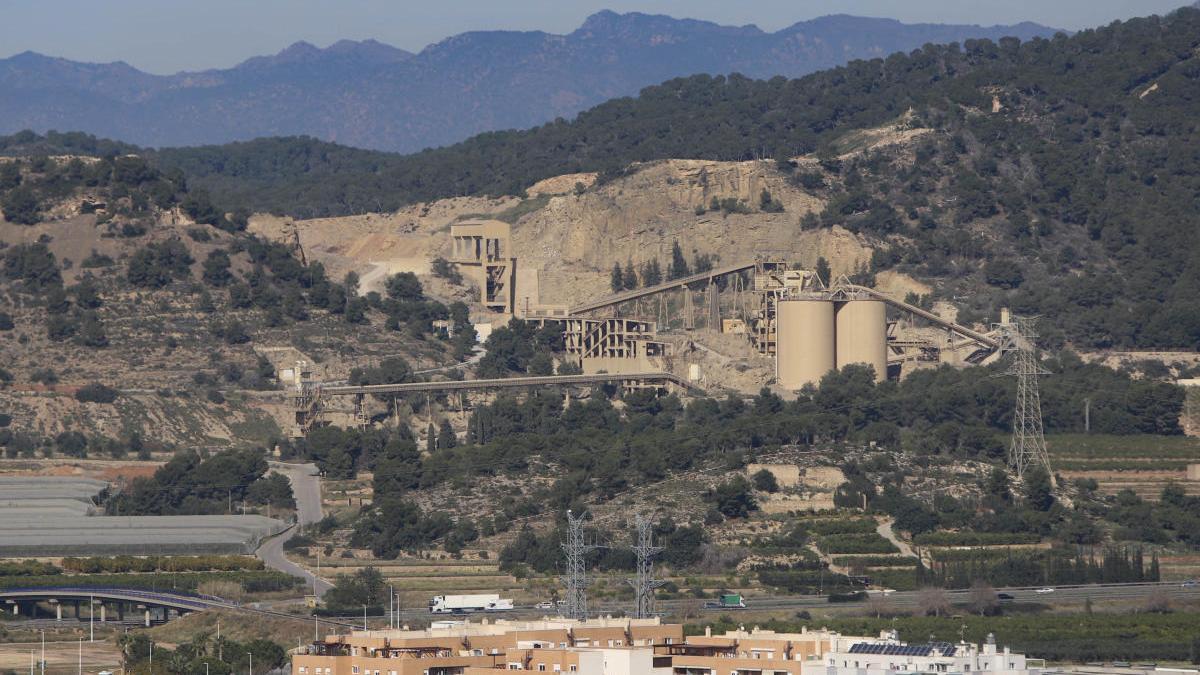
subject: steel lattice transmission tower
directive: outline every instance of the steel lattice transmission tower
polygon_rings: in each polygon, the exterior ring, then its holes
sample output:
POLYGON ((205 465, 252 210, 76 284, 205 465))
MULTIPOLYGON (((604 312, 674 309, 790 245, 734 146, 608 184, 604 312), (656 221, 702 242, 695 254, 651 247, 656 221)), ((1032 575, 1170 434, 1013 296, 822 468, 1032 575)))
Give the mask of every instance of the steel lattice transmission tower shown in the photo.
POLYGON ((653 557, 665 549, 662 547, 653 545, 653 523, 639 513, 636 517, 637 540, 633 549, 637 558, 635 577, 626 581, 634 588, 635 603, 634 618, 649 618, 654 616, 654 590, 666 582, 653 579, 653 557))
POLYGON ((586 569, 586 555, 597 547, 586 543, 583 525, 585 514, 575 515, 569 509, 567 513, 568 529, 567 539, 561 545, 566 557, 566 573, 563 578, 566 589, 564 613, 568 618, 579 619, 586 619, 588 614, 586 590, 588 585, 586 569))
POLYGON ((1013 421, 1013 432, 1008 455, 1008 463, 1019 478, 1023 478, 1026 470, 1031 466, 1041 466, 1052 476, 1044 435, 1038 377, 1050 373, 1040 366, 1034 341, 1037 336, 1029 327, 1029 320, 1013 317, 1010 321, 999 325, 1006 335, 1004 349, 1012 354, 1012 361, 1008 373, 1017 378, 1017 390, 1013 421))

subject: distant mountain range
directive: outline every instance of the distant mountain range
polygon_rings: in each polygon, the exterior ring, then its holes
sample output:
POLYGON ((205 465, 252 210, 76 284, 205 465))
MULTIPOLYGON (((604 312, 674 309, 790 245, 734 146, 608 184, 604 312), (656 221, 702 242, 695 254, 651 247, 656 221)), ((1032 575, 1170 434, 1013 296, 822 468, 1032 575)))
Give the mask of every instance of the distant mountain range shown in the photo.
POLYGON ((23 130, 78 130, 148 146, 215 144, 266 136, 305 135, 358 147, 406 152, 452 143, 484 131, 528 127, 575 114, 607 99, 635 94, 643 87, 682 75, 740 73, 757 78, 794 77, 859 59, 912 50, 925 44, 1011 36, 1025 39, 1053 35, 1057 30, 1032 23, 987 27, 963 25, 905 24, 892 20, 836 15, 798 23, 770 34, 753 26, 735 27, 663 16, 605 11, 592 15, 572 34, 496 31, 460 33, 413 54, 375 41, 342 41, 322 49, 301 41, 272 56, 254 57, 232 68, 161 76, 144 73, 123 62, 94 65, 25 52, 0 61, 0 134, 23 130))

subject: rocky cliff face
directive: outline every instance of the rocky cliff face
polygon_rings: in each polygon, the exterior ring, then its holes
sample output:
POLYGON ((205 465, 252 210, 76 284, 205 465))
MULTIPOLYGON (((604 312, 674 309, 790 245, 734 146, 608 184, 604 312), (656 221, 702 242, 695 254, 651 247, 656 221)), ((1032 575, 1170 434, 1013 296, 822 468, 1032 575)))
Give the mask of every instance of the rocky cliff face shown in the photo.
POLYGON ((571 303, 609 293, 608 276, 614 262, 640 265, 656 257, 665 268, 676 240, 690 260, 698 255, 712 255, 725 264, 766 256, 812 266, 820 256, 830 260, 834 273, 853 272, 870 259, 870 248, 845 230, 802 230, 801 219, 808 213, 821 211, 824 201, 792 185, 768 161, 722 162, 699 160, 669 160, 642 165, 632 174, 582 193, 553 196, 545 207, 519 220, 514 229, 515 246, 527 264, 542 269, 541 300, 548 303, 571 303), (734 199, 748 212, 742 213, 710 209, 713 200, 734 199), (782 212, 764 212, 760 207, 763 190, 783 206, 782 212))
MULTIPOLYGON (((571 304, 610 293, 609 274, 613 264, 631 262, 638 267, 655 257, 665 269, 677 240, 689 259, 707 254, 726 264, 766 256, 812 267, 820 256, 828 259, 835 274, 851 273, 866 265, 872 252, 864 240, 840 228, 804 230, 800 224, 805 215, 825 208, 822 198, 792 185, 770 161, 724 162, 697 160, 668 160, 635 166, 623 177, 578 191, 575 183, 590 184, 593 177, 576 175, 539 182, 538 195, 522 203, 514 198, 490 199, 460 198, 413 205, 395 213, 296 221, 261 216, 252 219, 251 230, 278 240, 298 239, 307 258, 322 261, 335 279, 353 270, 365 280, 378 276, 378 270, 409 271, 424 275, 428 284, 443 285, 429 276, 428 260, 449 254, 449 224, 468 217, 503 218, 513 223, 513 246, 520 270, 538 270, 541 303, 571 304), (763 190, 783 207, 781 212, 767 212, 760 207, 763 190), (734 212, 710 209, 714 199, 738 204, 734 212)), ((466 295, 451 295, 446 299, 464 299, 466 295)))

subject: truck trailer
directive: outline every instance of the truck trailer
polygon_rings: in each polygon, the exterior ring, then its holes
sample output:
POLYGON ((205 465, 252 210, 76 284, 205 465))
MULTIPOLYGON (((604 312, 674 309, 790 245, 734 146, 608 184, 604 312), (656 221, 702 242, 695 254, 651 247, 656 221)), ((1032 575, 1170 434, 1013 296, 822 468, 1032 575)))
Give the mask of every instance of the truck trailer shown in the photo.
POLYGON ((705 609, 743 609, 747 607, 743 597, 739 594, 721 594, 716 601, 712 601, 705 603, 705 609))
POLYGON ((446 595, 434 596, 429 603, 430 612, 436 614, 460 614, 482 612, 511 611, 514 607, 512 599, 502 599, 498 594, 477 594, 475 595, 446 595))

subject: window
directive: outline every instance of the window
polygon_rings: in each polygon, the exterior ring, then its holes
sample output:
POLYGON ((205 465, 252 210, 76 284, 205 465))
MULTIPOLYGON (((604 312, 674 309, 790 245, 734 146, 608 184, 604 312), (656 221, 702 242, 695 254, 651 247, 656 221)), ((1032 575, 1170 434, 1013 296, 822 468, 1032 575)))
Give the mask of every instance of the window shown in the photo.
POLYGON ((578 668, 578 666, 572 663, 569 667, 570 672, 576 672, 578 668))
POLYGON ((352 673, 355 675, 359 674, 359 667, 357 666, 352 666, 352 673))
POLYGON ((560 664, 554 664, 553 667, 553 672, 557 673, 561 672, 562 669, 560 664))
POLYGON ((674 639, 671 637, 667 637, 665 640, 665 644, 670 645, 674 644, 674 639))
POLYGON ((544 671, 546 670, 546 666, 543 662, 542 664, 538 664, 538 671, 544 671))
POLYGON ((307 672, 307 668, 304 666, 300 666, 298 670, 299 673, 303 674, 307 672))
POLYGON ((473 651, 473 655, 476 656, 482 656, 483 654, 483 650, 481 649, 474 649, 473 651))

